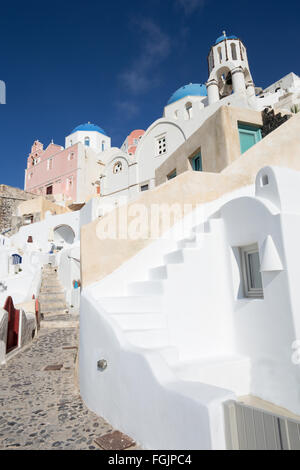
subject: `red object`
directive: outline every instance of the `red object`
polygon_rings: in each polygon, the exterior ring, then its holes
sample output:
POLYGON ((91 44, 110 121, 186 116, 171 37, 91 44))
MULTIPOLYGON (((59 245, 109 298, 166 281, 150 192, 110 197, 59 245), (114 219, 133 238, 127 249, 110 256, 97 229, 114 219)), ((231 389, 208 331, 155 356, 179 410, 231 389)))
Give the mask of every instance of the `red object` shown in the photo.
POLYGON ((35 295, 33 293, 32 298, 33 299, 35 299, 35 295))
POLYGON ((35 310, 37 326, 39 329, 40 325, 40 307, 38 299, 35 299, 35 310))
POLYGON ((8 313, 8 330, 7 335, 6 354, 12 350, 18 346, 19 324, 20 310, 16 310, 14 306, 13 299, 9 296, 6 300, 4 308, 8 313))

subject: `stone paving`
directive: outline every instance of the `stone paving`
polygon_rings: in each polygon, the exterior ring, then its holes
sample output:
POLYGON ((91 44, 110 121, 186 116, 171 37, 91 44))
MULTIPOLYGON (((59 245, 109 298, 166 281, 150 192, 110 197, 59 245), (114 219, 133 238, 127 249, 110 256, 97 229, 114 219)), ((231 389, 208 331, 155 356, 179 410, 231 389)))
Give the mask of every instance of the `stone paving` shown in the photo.
MULTIPOLYGON (((51 321, 51 314, 44 314, 43 326, 40 330, 38 335, 29 346, 7 361, 7 365, 0 367, 0 449, 55 449, 92 450, 100 448, 93 442, 96 438, 113 430, 107 422, 87 409, 80 396, 75 379, 75 366, 78 350, 65 348, 78 346, 78 327, 64 327, 64 323, 69 326, 69 316, 61 309, 61 314, 53 315, 58 328, 47 328, 47 322, 51 321), (63 364, 62 370, 56 371, 45 371, 45 366, 63 364)), ((47 267, 44 272, 44 276, 52 270, 47 267)), ((44 280, 42 286, 48 283, 44 280)))

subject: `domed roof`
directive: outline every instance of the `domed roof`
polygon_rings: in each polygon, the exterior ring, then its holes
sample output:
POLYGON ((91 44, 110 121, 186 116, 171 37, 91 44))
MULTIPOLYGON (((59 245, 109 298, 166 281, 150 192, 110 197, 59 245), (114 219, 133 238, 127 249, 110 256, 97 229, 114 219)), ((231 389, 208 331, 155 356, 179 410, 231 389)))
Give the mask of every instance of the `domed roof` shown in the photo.
POLYGON ((89 122, 80 125, 73 129, 74 130, 70 133, 72 134, 78 131, 86 131, 90 132, 93 131, 98 132, 104 135, 107 135, 105 131, 103 129, 96 125, 89 122))
POLYGON ((173 93, 173 94, 170 98, 167 104, 171 104, 187 96, 200 96, 204 97, 207 96, 207 90, 205 85, 201 84, 194 84, 190 83, 190 84, 183 86, 173 93))
POLYGON ((218 38, 217 39, 215 42, 215 45, 221 42, 226 39, 238 39, 238 37, 234 35, 228 36, 224 34, 218 38))

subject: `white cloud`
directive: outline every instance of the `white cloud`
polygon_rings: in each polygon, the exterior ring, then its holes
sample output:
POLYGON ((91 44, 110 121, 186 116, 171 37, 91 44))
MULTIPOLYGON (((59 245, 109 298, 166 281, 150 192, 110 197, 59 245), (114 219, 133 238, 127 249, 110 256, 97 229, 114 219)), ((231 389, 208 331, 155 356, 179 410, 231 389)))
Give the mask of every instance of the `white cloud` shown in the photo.
POLYGON ((184 10, 184 14, 187 16, 193 13, 198 9, 202 8, 204 6, 205 2, 205 0, 176 0, 176 5, 184 10))
POLYGON ((135 61, 132 62, 129 67, 120 74, 119 78, 132 94, 138 95, 159 84, 159 66, 169 55, 171 47, 171 42, 167 34, 164 33, 158 25, 151 20, 147 19, 134 24, 136 32, 138 29, 139 35, 138 41, 141 45, 141 49, 135 61))
POLYGON ((121 116, 126 116, 126 118, 132 118, 136 116, 139 112, 139 108, 137 104, 131 101, 128 101, 125 100, 121 101, 117 101, 115 104, 116 107, 121 116))

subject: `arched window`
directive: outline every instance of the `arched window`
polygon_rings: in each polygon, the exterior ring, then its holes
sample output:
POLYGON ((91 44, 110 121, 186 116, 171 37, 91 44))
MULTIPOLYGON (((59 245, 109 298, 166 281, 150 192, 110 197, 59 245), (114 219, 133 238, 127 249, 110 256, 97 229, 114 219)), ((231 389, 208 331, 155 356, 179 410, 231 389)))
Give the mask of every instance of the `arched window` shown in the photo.
POLYGON ((84 141, 84 145, 89 147, 90 145, 90 138, 89 137, 85 137, 84 141))
POLYGON ((187 102, 185 106, 186 110, 186 119, 188 120, 192 119, 193 116, 192 115, 193 107, 191 102, 187 102))
POLYGON ((221 47, 218 48, 219 61, 221 64, 222 60, 222 52, 221 47))
POLYGON ((102 151, 106 150, 105 149, 105 141, 102 141, 102 151))
POLYGON ((65 243, 72 244, 74 241, 75 237, 75 233, 72 227, 67 225, 62 225, 55 227, 53 231, 53 239, 55 244, 57 245, 61 245, 65 243))
POLYGON ((122 164, 120 161, 116 163, 113 168, 113 173, 116 174, 121 172, 122 170, 122 164))
POLYGON ((12 257, 12 264, 16 265, 17 264, 21 264, 22 262, 22 257, 18 254, 13 254, 12 257))
POLYGON ((237 60, 237 56, 236 45, 233 43, 231 43, 231 50, 232 60, 237 60))
POLYGON ((211 71, 212 67, 213 69, 212 62, 212 53, 210 53, 208 59, 209 67, 209 71, 211 71))

